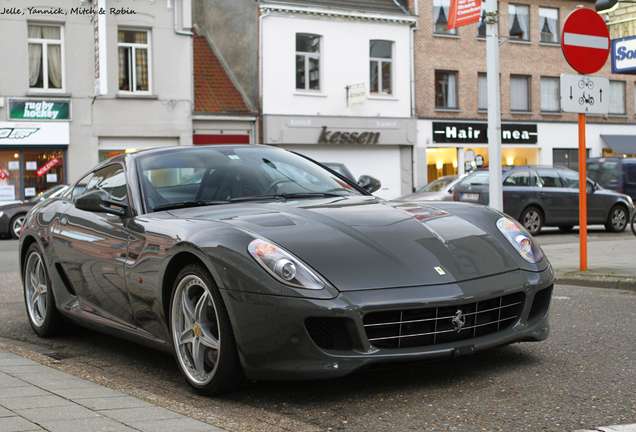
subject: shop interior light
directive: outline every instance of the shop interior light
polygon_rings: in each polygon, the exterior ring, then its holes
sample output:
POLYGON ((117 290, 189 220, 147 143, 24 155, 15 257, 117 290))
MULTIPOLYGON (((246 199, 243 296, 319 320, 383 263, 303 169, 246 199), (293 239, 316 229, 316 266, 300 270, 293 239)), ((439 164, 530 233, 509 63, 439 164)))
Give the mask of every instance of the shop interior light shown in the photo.
POLYGON ((456 168, 458 167, 458 163, 457 160, 453 160, 453 167, 456 168))
POLYGON ((432 153, 436 152, 436 149, 427 148, 426 151, 428 153, 432 153))
POLYGON ((17 158, 15 159, 19 158, 19 154, 17 153, 15 153, 14 156, 14 158, 17 158))
POLYGON ((133 153, 138 151, 138 149, 126 149, 125 152, 126 154, 133 153))
POLYGON ((508 157, 506 161, 508 166, 510 166, 514 164, 514 158, 512 157, 508 157))
POLYGON ((443 167, 443 161, 437 161, 436 164, 436 168, 438 169, 442 169, 443 167))

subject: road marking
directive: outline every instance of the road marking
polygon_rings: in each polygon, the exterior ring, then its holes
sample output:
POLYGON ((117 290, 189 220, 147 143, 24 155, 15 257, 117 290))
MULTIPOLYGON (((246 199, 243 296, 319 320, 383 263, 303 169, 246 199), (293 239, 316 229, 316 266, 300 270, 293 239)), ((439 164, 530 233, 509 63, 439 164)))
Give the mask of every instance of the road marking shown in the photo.
POLYGON ((570 33, 564 33, 563 43, 565 45, 581 47, 599 49, 605 49, 605 50, 609 48, 609 39, 604 37, 594 36, 582 34, 570 33))

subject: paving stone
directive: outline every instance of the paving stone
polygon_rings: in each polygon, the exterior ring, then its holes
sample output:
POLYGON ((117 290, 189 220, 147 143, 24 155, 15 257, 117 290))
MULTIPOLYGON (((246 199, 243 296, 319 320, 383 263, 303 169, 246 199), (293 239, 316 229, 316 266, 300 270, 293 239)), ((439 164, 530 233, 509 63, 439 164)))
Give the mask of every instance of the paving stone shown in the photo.
POLYGON ((91 398, 76 399, 75 402, 90 409, 97 410, 106 410, 128 408, 154 407, 155 405, 134 397, 123 395, 119 397, 91 398))
POLYGON ((97 411, 103 415, 109 417, 126 424, 139 421, 172 419, 187 418, 182 415, 161 407, 151 406, 152 407, 130 408, 123 409, 103 410, 97 411))
POLYGON ((0 418, 0 431, 5 432, 18 432, 37 431, 41 431, 45 429, 43 429, 37 425, 32 423, 25 419, 21 417, 16 416, 14 417, 8 417, 0 418))
POLYGON ((95 418, 75 419, 63 421, 45 421, 40 423, 47 431, 54 432, 87 431, 94 432, 120 432, 136 431, 134 429, 108 418, 102 417, 95 418))
POLYGON ((72 402, 59 396, 51 395, 44 396, 38 396, 15 398, 8 399, 0 402, 1 405, 9 409, 28 409, 52 407, 71 406, 77 406, 72 402))
POLYGON ((45 421, 66 420, 96 417, 100 417, 101 415, 84 407, 79 406, 75 404, 71 406, 24 409, 26 408, 12 410, 16 413, 30 421, 35 422, 40 424, 45 421))
MULTIPOLYGON (((0 404, 0 418, 16 416, 16 414, 0 404)), ((2 430, 1 427, 0 430, 2 430)))
POLYGON ((211 425, 186 417, 178 419, 170 419, 155 421, 134 422, 129 425, 134 428, 144 432, 172 432, 176 431, 183 432, 224 432, 223 430, 211 425))
POLYGON ((80 399, 93 398, 120 397, 124 395, 123 393, 104 387, 93 384, 91 387, 51 390, 54 393, 71 400, 80 399))

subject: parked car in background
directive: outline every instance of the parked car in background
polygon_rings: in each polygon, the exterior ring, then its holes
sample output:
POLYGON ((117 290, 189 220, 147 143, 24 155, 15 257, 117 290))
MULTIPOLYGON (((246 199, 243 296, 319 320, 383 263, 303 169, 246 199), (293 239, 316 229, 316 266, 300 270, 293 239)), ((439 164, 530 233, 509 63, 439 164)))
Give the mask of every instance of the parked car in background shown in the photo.
MULTIPOLYGON (((519 221, 532 234, 538 234, 543 226, 556 226, 567 232, 579 223, 579 184, 577 172, 561 167, 514 166, 505 170, 503 174, 503 200, 504 212, 519 221)), ((607 231, 620 232, 624 231, 634 211, 633 200, 627 195, 603 188, 597 183, 588 179, 587 188, 588 224, 604 224, 607 231)), ((489 205, 489 170, 480 170, 472 173, 455 186, 453 197, 455 201, 464 201, 489 205)))
POLYGON ((599 158, 591 158, 587 160, 587 177, 596 182, 604 188, 612 190, 629 195, 634 200, 636 200, 636 158, 608 157, 603 157, 599 158))
POLYGON ((57 185, 48 189, 39 195, 24 201, 20 201, 3 204, 0 204, 0 236, 7 237, 7 236, 15 239, 19 238, 25 216, 30 209, 38 203, 50 197, 60 194, 69 185, 57 185))
POLYGON ((453 188, 463 177, 455 175, 446 175, 448 176, 443 176, 431 182, 419 189, 415 192, 410 194, 404 195, 396 199, 400 201, 453 201, 453 188))
POLYGON ((20 241, 20 261, 27 317, 36 334, 47 337, 63 330, 62 319, 173 352, 185 380, 201 394, 217 394, 238 388, 247 380, 336 378, 376 364, 456 357, 518 342, 545 340, 550 334, 549 311, 555 272, 537 244, 518 223, 489 208, 450 202, 426 204, 386 201, 310 159, 279 148, 260 145, 218 145, 153 149, 117 156, 92 169, 83 179, 87 189, 77 196, 70 191, 38 204, 29 212, 20 241), (197 172, 202 172, 199 182, 189 182, 197 172))

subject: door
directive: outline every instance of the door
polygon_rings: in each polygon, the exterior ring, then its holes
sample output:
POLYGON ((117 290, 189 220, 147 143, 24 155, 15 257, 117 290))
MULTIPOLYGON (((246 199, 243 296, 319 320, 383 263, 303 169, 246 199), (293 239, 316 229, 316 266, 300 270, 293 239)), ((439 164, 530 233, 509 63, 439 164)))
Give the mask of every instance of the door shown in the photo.
MULTIPOLYGON (((72 206, 60 219, 55 241, 55 248, 61 264, 77 295, 82 311, 110 321, 108 324, 134 327, 130 303, 124 275, 124 264, 127 256, 128 244, 128 237, 121 218, 113 214, 84 211, 72 206)), ((127 203, 127 190, 124 167, 119 164, 112 164, 98 170, 86 177, 87 185, 83 193, 75 198, 92 191, 101 190, 107 191, 113 201, 127 203)))
POLYGON ((537 197, 545 213, 546 224, 572 224, 573 216, 573 191, 565 185, 556 169, 548 168, 536 169, 534 178, 537 197))

